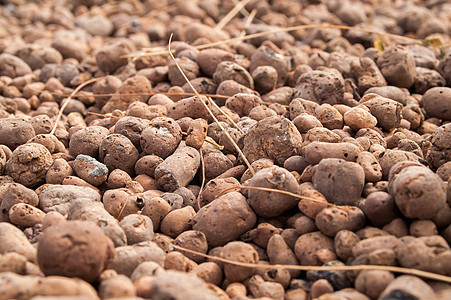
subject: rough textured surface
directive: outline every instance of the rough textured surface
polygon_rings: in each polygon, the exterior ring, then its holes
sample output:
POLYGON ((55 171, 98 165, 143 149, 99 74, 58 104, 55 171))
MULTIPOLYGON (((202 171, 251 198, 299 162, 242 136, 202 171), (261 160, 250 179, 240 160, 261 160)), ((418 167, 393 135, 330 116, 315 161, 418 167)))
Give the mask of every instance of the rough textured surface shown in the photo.
POLYGON ((2 118, 0 121, 0 143, 8 147, 12 150, 21 145, 25 143, 35 135, 34 129, 32 125, 23 120, 19 119, 8 119, 2 118))
POLYGON ((450 160, 450 147, 451 125, 449 124, 445 124, 436 129, 432 134, 431 147, 427 151, 426 155, 426 159, 428 163, 437 168, 450 160))
POLYGON ((38 206, 39 202, 39 199, 34 190, 28 188, 21 184, 17 183, 5 183, 0 186, 0 210, 1 208, 0 219, 2 221, 9 221, 9 210, 16 204, 21 203, 28 204, 32 206, 38 206))
POLYGON ((103 164, 99 162, 95 159, 91 157, 81 154, 76 157, 74 164, 74 170, 77 175, 82 179, 95 186, 98 186, 102 184, 106 181, 108 174, 108 168, 103 164))
POLYGON ((90 202, 92 201, 87 201, 83 198, 78 199, 71 200, 70 207, 68 213, 68 220, 84 220, 91 221, 95 223, 101 228, 105 235, 109 237, 113 242, 115 247, 122 246, 126 245, 127 241, 126 235, 122 228, 118 224, 117 220, 106 211, 100 201, 90 202))
POLYGON ((416 72, 415 67, 415 61, 412 55, 402 46, 398 45, 388 47, 377 60, 378 66, 385 78, 390 84, 400 87, 407 88, 411 87, 414 82, 416 72))
POLYGON ((446 192, 445 187, 440 177, 428 169, 424 167, 411 166, 404 169, 393 179, 392 186, 392 194, 399 209, 406 217, 411 218, 427 219, 432 217, 446 204, 446 192))
POLYGON ((327 103, 331 105, 341 103, 344 95, 344 82, 343 78, 339 72, 331 72, 315 70, 315 71, 308 72, 300 76, 296 84, 293 95, 294 98, 301 98, 315 102, 319 104, 327 103))
POLYGON ((64 215, 69 211, 71 203, 77 199, 82 199, 85 201, 96 201, 100 202, 100 195, 94 190, 88 187, 83 187, 67 185, 50 185, 39 194, 39 207, 45 212, 56 211, 64 215))
MULTIPOLYGON (((450 276, 451 212, 451 173, 450 96, 451 72, 450 1, 422 1, 400 0, 369 1, 227 0, 144 1, 68 0, 2 0, 0 7, 0 223, 0 299, 104 299, 205 298, 244 300, 253 298, 289 300, 324 299, 450 299, 451 288, 445 283, 378 270, 338 271, 326 267, 371 265, 405 267, 450 276), (49 230, 66 222, 94 223, 99 234, 113 243, 116 253, 109 265, 89 283, 79 279, 43 274, 37 263, 36 251, 49 230), (301 271, 278 267, 273 264, 313 265, 324 266, 322 270, 301 271), (238 266, 210 257, 223 257, 260 265, 238 266)), ((91 238, 82 249, 63 260, 78 259, 79 264, 60 264, 60 272, 86 270, 95 266, 78 258, 94 244, 102 243, 91 238)), ((69 247, 72 241, 68 236, 62 244, 69 247)), ((88 238, 81 232, 72 240, 88 238)))
POLYGON ((107 166, 110 171, 117 168, 125 171, 129 173, 133 173, 134 166, 139 156, 139 152, 130 140, 124 136, 119 134, 112 134, 105 137, 102 141, 99 146, 99 159, 107 166))
POLYGON ((28 187, 33 187, 43 182, 47 171, 53 163, 53 159, 47 148, 40 144, 34 143, 28 143, 30 144, 25 144, 18 147, 14 150, 11 157, 6 164, 6 173, 12 177, 16 181, 28 187))
POLYGON ((166 191, 172 192, 181 187, 185 187, 194 177, 200 165, 200 156, 198 151, 194 148, 188 146, 180 148, 167 158, 160 164, 156 168, 154 173, 156 182, 159 187, 166 191))
POLYGON ((264 119, 251 128, 247 134, 239 142, 243 152, 249 161, 252 162, 261 158, 269 158, 281 164, 289 157, 300 153, 300 145, 302 142, 302 137, 292 122, 287 119, 280 116, 275 116, 264 119))

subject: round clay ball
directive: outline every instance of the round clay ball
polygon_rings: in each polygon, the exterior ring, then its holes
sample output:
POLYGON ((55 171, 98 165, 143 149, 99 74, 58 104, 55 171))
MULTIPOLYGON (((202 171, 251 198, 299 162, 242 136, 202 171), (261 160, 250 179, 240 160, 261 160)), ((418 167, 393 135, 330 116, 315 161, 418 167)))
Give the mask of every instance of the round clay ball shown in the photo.
POLYGON ((440 177, 428 168, 420 166, 411 166, 403 169, 393 180, 389 185, 392 187, 390 191, 398 207, 404 216, 411 218, 426 219, 434 217, 441 208, 445 205, 446 199, 446 189, 440 177))
POLYGON ((34 143, 29 143, 17 147, 13 152, 11 157, 6 164, 6 174, 11 176, 15 181, 29 187, 35 186, 45 181, 46 173, 53 163, 53 159, 50 153, 46 147, 40 144, 34 143))
POLYGON ((422 100, 423 105, 426 112, 429 116, 434 117, 448 121, 451 120, 451 88, 447 87, 435 87, 430 89, 423 95, 422 100))
POLYGON ((6 145, 8 147, 13 150, 20 145, 24 144, 30 139, 35 136, 35 130, 31 124, 21 119, 16 119, 2 118, 0 121, 0 144, 6 145))
POLYGON ((154 235, 153 226, 152 220, 148 217, 144 215, 135 214, 131 214, 124 217, 119 224, 126 234, 127 240, 128 245, 130 245, 145 241, 151 241, 154 235))
MULTIPOLYGON (((232 241, 225 245, 221 253, 221 257, 229 260, 255 264, 258 263, 259 259, 258 253, 256 251, 252 246, 246 243, 239 241, 232 241)), ((245 267, 229 264, 224 264, 224 273, 226 278, 231 282, 242 282, 254 274, 255 270, 254 268, 245 267)))
POLYGON ((88 221, 76 221, 61 222, 46 229, 44 233, 40 238, 37 251, 38 263, 42 271, 46 276, 55 275, 70 277, 77 277, 92 283, 101 273, 106 267, 114 255, 114 246, 112 242, 95 223, 88 221))
POLYGON ((100 144, 99 149, 99 158, 107 167, 111 171, 115 169, 120 169, 125 171, 130 174, 133 174, 134 170, 134 166, 139 157, 139 152, 133 144, 128 138, 123 135, 119 134, 112 134, 105 137, 100 144))
POLYGON ((428 164, 434 167, 438 168, 450 160, 449 158, 451 154, 451 122, 441 126, 436 129, 432 134, 431 145, 428 149, 425 158, 427 160, 428 164))
MULTIPOLYGON (((114 133, 121 134, 127 137, 134 145, 138 149, 140 149, 140 137, 142 132, 148 125, 149 121, 141 118, 131 116, 127 116, 120 119, 115 125, 114 129, 114 133)), ((143 103, 141 102, 135 102, 138 103, 143 103)))
MULTIPOLYGON (((258 215, 264 217, 275 217, 292 208, 298 204, 299 200, 293 196, 277 193, 273 193, 265 191, 255 190, 251 189, 248 193, 248 203, 257 214, 258 215)), ((259 171, 249 180, 247 185, 254 187, 261 187, 266 188, 279 189, 293 193, 296 193, 298 189, 298 184, 294 176, 285 169, 276 166, 274 167, 265 168, 259 171)))
POLYGON ((109 130, 107 128, 99 126, 89 126, 89 127, 81 129, 76 132, 70 137, 69 148, 69 153, 75 157, 80 154, 88 155, 95 158, 98 157, 100 144, 105 137, 109 134, 109 130))
POLYGON ((13 205, 9 211, 9 216, 11 223, 19 227, 32 227, 38 224, 42 224, 43 220, 46 214, 38 208, 28 204, 24 203, 18 203, 13 205))
POLYGON ((165 117, 157 117, 152 120, 147 128, 142 131, 140 144, 143 150, 146 154, 156 155, 162 158, 166 158, 174 152, 182 139, 182 134, 181 129, 177 122, 171 118, 165 117))

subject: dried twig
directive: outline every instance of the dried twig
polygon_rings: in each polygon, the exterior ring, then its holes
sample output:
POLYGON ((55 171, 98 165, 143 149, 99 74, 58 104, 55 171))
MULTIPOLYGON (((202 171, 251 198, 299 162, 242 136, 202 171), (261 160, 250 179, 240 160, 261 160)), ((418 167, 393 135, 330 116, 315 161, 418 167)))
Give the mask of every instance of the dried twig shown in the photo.
POLYGON ((201 209, 200 202, 200 200, 201 194, 205 184, 205 165, 203 155, 203 153, 201 149, 199 149, 200 153, 200 156, 202 168, 202 180, 198 196, 197 195, 196 203, 199 211, 201 209))
POLYGON ((239 37, 244 37, 246 34, 246 28, 250 26, 250 23, 251 25, 253 21, 257 12, 257 10, 255 9, 253 9, 250 14, 248 18, 247 19, 242 32, 240 33, 239 37))
MULTIPOLYGON (((245 9, 247 8, 243 7, 240 10, 240 12, 243 16, 248 17, 250 16, 250 13, 245 9)), ((237 5, 239 1, 237 0, 232 0, 235 6, 237 5)))
POLYGON ((87 85, 100 80, 104 78, 105 77, 101 77, 97 78, 94 78, 82 83, 71 93, 62 106, 56 118, 52 131, 49 133, 53 135, 58 125, 58 123, 62 116, 64 110, 67 106, 70 101, 74 95, 78 93, 81 89, 87 85))
MULTIPOLYGON (((264 36, 275 33, 295 31, 299 30, 320 28, 325 29, 334 29, 351 30, 369 33, 370 34, 376 34, 376 35, 394 38, 401 39, 407 42, 420 44, 424 41, 411 38, 390 33, 373 30, 362 28, 355 27, 342 25, 320 24, 311 24, 307 25, 301 25, 283 28, 279 28, 272 30, 261 32, 256 33, 229 39, 205 44, 196 46, 195 47, 200 50, 213 47, 242 41, 264 36)), ((156 55, 161 55, 169 53, 166 49, 165 51, 155 51, 151 53, 145 52, 131 54, 122 56, 123 58, 134 57, 142 57, 156 55)))
POLYGON ((221 109, 209 96, 208 98, 215 108, 219 110, 232 124, 241 134, 244 134, 244 131, 232 120, 230 116, 221 109))
POLYGON ((209 143, 214 146, 218 148, 218 149, 222 151, 224 148, 225 147, 215 142, 211 137, 207 136, 205 140, 205 142, 209 143))
MULTIPOLYGON (((130 96, 139 96, 143 95, 145 96, 150 95, 150 96, 158 94, 160 94, 168 96, 196 96, 196 94, 195 93, 183 92, 140 92, 136 93, 128 93, 125 95, 130 96)), ((91 94, 73 95, 61 94, 57 92, 49 92, 53 95, 61 97, 67 97, 71 96, 71 98, 84 97, 103 97, 120 96, 124 94, 121 94, 117 93, 97 94, 91 94)), ((211 98, 223 99, 227 99, 230 97, 229 96, 213 94, 201 94, 199 95, 211 98)), ((30 89, 36 92, 40 93, 40 91, 35 89, 30 89)))
POLYGON ((195 89, 178 63, 171 51, 170 47, 172 39, 172 34, 170 35, 168 46, 168 50, 171 57, 184 78, 198 98, 210 115, 227 137, 242 158, 245 163, 248 167, 254 176, 255 172, 247 159, 241 150, 235 142, 228 132, 220 123, 216 117, 200 95, 195 89))
POLYGON ((233 19, 240 10, 244 8, 244 6, 251 0, 245 0, 238 2, 228 13, 228 14, 222 18, 220 22, 216 25, 215 29, 221 30, 225 25, 233 19))
POLYGON ((313 271, 348 271, 371 270, 381 270, 412 275, 434 280, 451 283, 451 277, 411 268, 396 267, 392 266, 375 265, 333 266, 313 266, 293 265, 271 264, 257 264, 235 261, 220 257, 209 255, 173 244, 170 245, 175 249, 198 255, 209 259, 219 261, 225 263, 243 267, 262 269, 285 269, 290 270, 313 271))
POLYGON ((350 212, 346 207, 340 206, 327 202, 322 201, 317 199, 305 196, 300 195, 286 191, 271 188, 259 187, 247 186, 239 185, 235 185, 221 191, 221 192, 216 195, 215 199, 221 196, 230 191, 238 189, 245 189, 258 190, 262 191, 278 193, 283 194, 297 198, 302 200, 306 200, 312 202, 313 202, 324 205, 326 207, 334 207, 341 210, 348 212, 350 212))

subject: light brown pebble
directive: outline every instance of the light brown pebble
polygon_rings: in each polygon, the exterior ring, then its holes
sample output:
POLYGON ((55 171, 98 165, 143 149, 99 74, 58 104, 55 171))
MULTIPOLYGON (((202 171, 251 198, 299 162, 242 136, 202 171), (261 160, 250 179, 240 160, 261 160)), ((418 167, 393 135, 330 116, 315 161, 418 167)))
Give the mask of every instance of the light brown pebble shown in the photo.
POLYGON ((47 148, 40 144, 32 143, 25 144, 18 147, 14 150, 11 158, 6 162, 6 173, 12 177, 15 181, 27 186, 31 187, 44 182, 46 173, 53 163, 53 159, 47 148))
POLYGON ((379 163, 375 157, 369 152, 365 151, 359 153, 356 162, 360 165, 361 165, 364 171, 365 175, 365 181, 368 182, 376 182, 381 180, 382 178, 382 169, 379 163))
POLYGON ((345 124, 349 126, 352 130, 357 131, 362 128, 373 128, 377 125, 377 120, 371 113, 366 110, 359 107, 355 107, 350 110, 344 113, 344 120, 345 124))
POLYGON ((446 202, 446 191, 442 181, 439 176, 429 169, 421 166, 411 166, 403 169, 393 180, 391 184, 392 187, 391 194, 394 198, 397 205, 403 215, 409 218, 414 218, 425 219, 432 218, 441 208, 446 202), (426 207, 425 204, 424 199, 428 199, 426 207))
POLYGON ((109 133, 108 129, 104 127, 98 126, 89 126, 78 131, 72 135, 71 134, 69 145, 69 153, 75 157, 80 154, 84 154, 96 158, 99 154, 99 147, 102 141, 109 133))
POLYGON ((318 231, 315 232, 307 233, 299 237, 294 247, 295 253, 301 265, 321 265, 326 262, 321 260, 320 251, 327 250, 328 255, 332 253, 331 260, 336 259, 334 252, 334 244, 333 240, 318 231))
POLYGON ((194 177, 200 165, 200 155, 197 149, 188 146, 177 148, 173 154, 169 156, 155 168, 155 178, 158 188, 169 192, 177 190, 178 188, 187 186, 194 177))
POLYGON ((357 146, 353 144, 348 142, 336 143, 320 142, 314 141, 305 146, 304 151, 306 160, 312 165, 318 164, 322 160, 328 158, 342 159, 342 160, 354 162, 357 160, 361 150, 357 146))
POLYGON ((136 244, 125 246, 115 247, 115 254, 111 262, 107 267, 114 270, 119 274, 123 274, 130 277, 131 275, 138 265, 145 261, 153 261, 157 263, 161 266, 164 266, 165 253, 155 242, 147 241, 136 244))
POLYGON ((205 140, 207 136, 207 130, 208 124, 206 120, 204 119, 200 119, 200 118, 191 121, 189 127, 187 131, 186 145, 198 149, 200 149, 205 140))
POLYGON ((25 203, 16 203, 9 211, 9 217, 11 222, 15 225, 23 228, 28 227, 32 227, 37 224, 42 224, 44 218, 46 214, 38 208, 25 203))
POLYGON ((130 175, 126 172, 120 169, 114 169, 114 170, 110 172, 109 177, 108 175, 107 185, 110 189, 114 189, 126 187, 128 183, 132 181, 130 175))
POLYGON ((341 73, 337 70, 333 71, 319 70, 314 70, 301 75, 297 81, 293 96, 295 98, 301 98, 315 102, 319 104, 327 103, 332 105, 341 103, 344 96, 344 81, 341 73))
MULTIPOLYGON (((205 234, 199 231, 193 230, 187 230, 178 235, 174 241, 174 244, 183 248, 196 251, 201 253, 206 254, 208 250, 208 245, 207 240, 205 234)), ((204 262, 206 258, 202 256, 187 252, 188 251, 178 250, 182 253, 187 257, 193 260, 197 263, 201 263, 204 262)))
POLYGON ((159 164, 163 162, 162 158, 156 155, 145 155, 138 159, 138 160, 135 165, 135 171, 136 175, 145 174, 153 178, 154 178, 154 173, 155 169, 159 164))
POLYGON ((252 75, 255 85, 255 89, 261 93, 262 94, 264 94, 271 91, 276 87, 278 79, 278 75, 277 71, 274 67, 270 66, 259 66, 253 70, 252 75))
POLYGON ((377 64, 382 73, 387 81, 392 85, 403 88, 409 88, 413 85, 416 73, 415 66, 415 61, 413 57, 410 52, 408 52, 406 48, 400 45, 394 45, 386 48, 382 54, 377 60, 377 64))
POLYGON ((284 295, 284 290, 283 285, 277 282, 269 281, 265 281, 260 275, 256 274, 257 275, 252 276, 247 283, 247 286, 252 296, 256 298, 283 299, 284 295))
POLYGON ((170 212, 165 216, 161 222, 160 228, 163 233, 173 238, 177 237, 181 233, 192 228, 193 219, 196 214, 194 208, 190 206, 186 206, 186 207, 174 210, 170 212))
POLYGON ((151 197, 144 197, 144 206, 142 210, 142 214, 149 217, 152 220, 154 231, 158 230, 160 226, 161 222, 166 215, 170 212, 171 208, 170 204, 162 198, 153 196, 155 197, 149 196, 151 197))
MULTIPOLYGON (((425 158, 429 164, 437 168, 444 164, 448 161, 447 157, 449 157, 450 152, 449 147, 451 139, 450 140, 451 134, 451 124, 448 123, 437 128, 432 132, 432 139, 431 141, 432 145, 428 149, 425 158)), ((428 122, 422 122, 425 123, 430 123, 428 122)))
POLYGON ((387 131, 391 130, 399 125, 402 119, 402 106, 399 102, 374 94, 370 93, 361 98, 360 103, 366 106, 370 109, 371 115, 377 119, 377 124, 387 131))
MULTIPOLYGON (((223 248, 221 253, 221 257, 228 260, 237 261, 256 264, 259 260, 258 254, 254 248, 248 244, 243 242, 233 241, 226 244, 223 248)), ((244 267, 230 264, 224 264, 224 274, 226 279, 230 282, 242 282, 254 274, 255 268, 244 267)))
POLYGON ((341 113, 335 108, 331 105, 327 103, 324 103, 315 109, 315 115, 320 122, 321 122, 323 126, 331 130, 335 129, 339 129, 343 128, 343 117, 341 113))
POLYGON ((193 229, 203 232, 206 235, 209 246, 221 246, 228 242, 237 238, 249 230, 255 225, 256 219, 256 215, 255 214, 248 204, 246 199, 241 193, 235 192, 231 192, 217 198, 210 203, 202 207, 197 213, 194 218, 193 229))
POLYGON ((333 237, 341 230, 348 229, 346 230, 356 231, 364 226, 366 219, 364 214, 359 208, 352 206, 338 206, 336 207, 328 207, 324 209, 317 215, 315 219, 315 223, 319 230, 324 234, 328 236, 333 237))
POLYGON ((314 186, 319 192, 325 196, 327 200, 340 205, 354 205, 359 201, 362 193, 365 181, 363 168, 359 164, 352 162, 348 162, 341 159, 333 158, 328 158, 321 160, 315 173, 314 173, 312 182, 314 186), (336 183, 340 180, 340 184, 336 183))
POLYGON ((147 127, 142 132, 141 137, 140 144, 144 152, 151 155, 156 155, 164 159, 173 153, 176 149, 182 139, 182 134, 181 129, 177 122, 174 119, 166 117, 158 117, 153 119, 147 127))
POLYGON ((182 272, 191 272, 197 264, 193 261, 182 254, 182 253, 175 251, 168 253, 165 258, 164 267, 167 270, 176 270, 182 272))
POLYGON ((100 161, 104 163, 110 171, 118 168, 123 170, 132 175, 134 166, 139 157, 139 152, 130 140, 124 136, 120 134, 112 134, 105 137, 101 142, 99 146, 99 157, 100 161))
POLYGON ((414 276, 408 275, 403 275, 398 277, 389 284, 382 292, 378 297, 382 299, 386 297, 388 298, 393 295, 397 295, 401 294, 403 298, 404 297, 411 297, 419 299, 431 299, 435 297, 434 291, 432 289, 429 285, 419 278, 414 276))
POLYGON ((128 245, 134 244, 145 241, 152 241, 154 234, 153 227, 153 223, 149 217, 137 214, 132 214, 123 218, 119 224, 124 231, 126 235, 128 245))
POLYGON ((0 143, 6 146, 12 150, 14 150, 19 146, 26 143, 27 141, 35 136, 35 131, 31 124, 21 119, 2 118, 0 121, 0 143))
POLYGON ((58 158, 54 160, 52 165, 49 169, 45 175, 45 179, 46 183, 57 184, 61 184, 64 178, 74 175, 74 171, 65 159, 61 158, 58 158))
POLYGON ((99 294, 102 299, 108 299, 134 297, 136 296, 136 292, 135 287, 133 283, 127 276, 123 275, 117 275, 110 278, 101 281, 99 288, 99 294))
POLYGON ((436 225, 433 221, 429 220, 414 220, 411 224, 409 230, 410 235, 417 237, 423 236, 427 236, 436 235, 438 234, 437 226, 436 225))
POLYGON ((221 268, 216 263, 212 262, 204 262, 194 267, 191 272, 199 277, 205 281, 213 284, 217 286, 220 286, 223 280, 223 273, 221 268))
POLYGON ((333 293, 334 290, 331 284, 325 279, 319 279, 313 283, 310 292, 309 296, 310 294, 311 299, 315 299, 319 297, 324 294, 329 293, 333 293))
POLYGON ((41 270, 47 275, 56 275, 72 277, 78 277, 90 282, 94 281, 106 267, 113 256, 114 250, 113 242, 109 239, 95 223, 88 221, 64 221, 48 228, 40 239, 38 246, 38 260, 41 270), (90 264, 84 264, 85 260, 92 261, 90 264), (69 253, 74 253, 75 250, 76 255, 69 253))

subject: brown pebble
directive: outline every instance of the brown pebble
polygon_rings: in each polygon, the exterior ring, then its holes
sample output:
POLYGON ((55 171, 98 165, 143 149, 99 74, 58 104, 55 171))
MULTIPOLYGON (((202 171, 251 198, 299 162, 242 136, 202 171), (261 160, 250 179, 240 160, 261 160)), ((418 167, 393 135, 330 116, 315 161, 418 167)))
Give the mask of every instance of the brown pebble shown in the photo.
POLYGON ((9 211, 9 216, 11 223, 17 226, 25 228, 26 227, 32 227, 37 224, 42 224, 43 220, 46 214, 38 208, 25 203, 16 203, 9 211))
POLYGON ((47 275, 56 275, 70 277, 78 277, 90 282, 94 281, 106 267, 113 256, 114 248, 112 241, 106 237, 100 228, 92 222, 86 221, 69 221, 62 222, 47 228, 38 245, 38 260, 41 270, 47 275), (90 260, 89 264, 84 263, 90 260))

